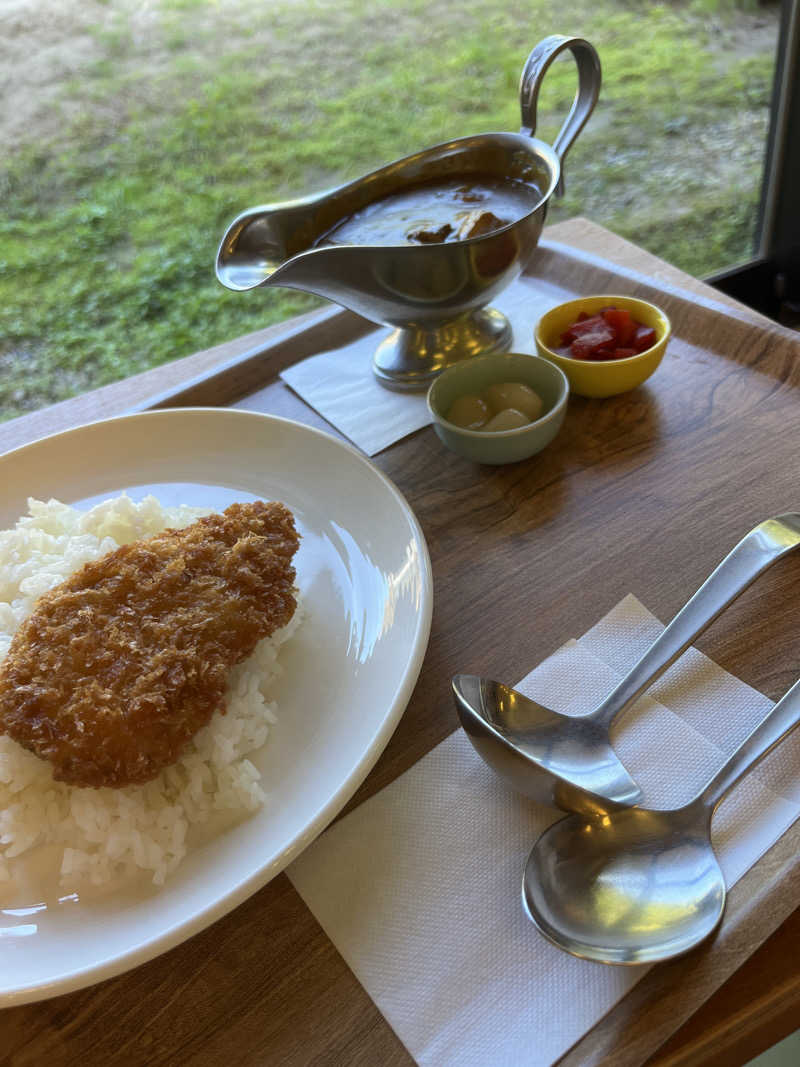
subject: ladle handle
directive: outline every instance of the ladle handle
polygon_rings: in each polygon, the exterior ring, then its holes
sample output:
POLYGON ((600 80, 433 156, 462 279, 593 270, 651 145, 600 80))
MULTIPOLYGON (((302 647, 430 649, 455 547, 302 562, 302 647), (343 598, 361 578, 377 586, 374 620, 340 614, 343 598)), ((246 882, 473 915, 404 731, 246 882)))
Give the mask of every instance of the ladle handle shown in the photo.
POLYGON ((591 718, 607 726, 617 714, 632 704, 725 609, 757 578, 779 558, 800 546, 800 514, 788 514, 763 521, 737 544, 669 624, 649 649, 603 703, 592 713, 591 718))
POLYGON ((774 707, 718 771, 704 789, 697 802, 702 803, 712 811, 740 779, 752 769, 800 723, 800 681, 798 681, 774 707))
POLYGON ((555 34, 543 39, 530 53, 522 73, 520 83, 521 133, 534 136, 536 131, 538 94, 546 71, 555 58, 566 49, 572 50, 578 69, 578 87, 569 113, 552 146, 561 164, 559 179, 554 193, 560 197, 564 191, 563 162, 567 152, 589 118, 598 99, 601 82, 601 67, 599 57, 594 47, 585 39, 555 34))

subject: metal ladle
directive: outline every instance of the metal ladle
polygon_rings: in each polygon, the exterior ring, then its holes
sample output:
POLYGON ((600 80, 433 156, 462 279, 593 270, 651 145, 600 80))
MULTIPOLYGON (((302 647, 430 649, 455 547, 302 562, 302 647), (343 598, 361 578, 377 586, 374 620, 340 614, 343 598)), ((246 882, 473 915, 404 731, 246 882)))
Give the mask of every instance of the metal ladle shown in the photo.
POLYGON ((480 756, 518 791, 540 802, 567 810, 588 813, 615 811, 640 802, 642 791, 626 770, 610 744, 609 731, 614 718, 629 707, 746 588, 780 557, 800 546, 800 514, 789 514, 763 521, 735 546, 605 701, 591 713, 578 717, 558 713, 493 680, 462 674, 454 676, 453 689, 460 721, 480 756))
POLYGON ((800 685, 798 681, 691 802, 674 810, 627 809, 610 815, 589 817, 573 814, 554 824, 538 839, 528 859, 523 878, 523 907, 533 922, 549 940, 574 955, 606 963, 643 964, 667 959, 687 952, 711 934, 722 919, 726 897, 725 881, 710 840, 711 818, 717 806, 734 785, 800 723, 800 685))

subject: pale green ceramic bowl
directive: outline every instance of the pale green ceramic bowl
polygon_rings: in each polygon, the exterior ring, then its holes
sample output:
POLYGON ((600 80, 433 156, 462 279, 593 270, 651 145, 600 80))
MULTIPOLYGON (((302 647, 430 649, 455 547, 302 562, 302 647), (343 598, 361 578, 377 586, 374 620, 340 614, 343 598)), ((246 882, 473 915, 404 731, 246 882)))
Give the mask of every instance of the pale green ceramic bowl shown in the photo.
POLYGON ((434 381, 428 392, 427 401, 436 434, 448 448, 465 458, 478 463, 497 465, 520 461, 541 451, 552 441, 561 427, 566 411, 569 387, 566 376, 556 365, 536 355, 513 353, 497 353, 466 360, 447 369, 434 381), (543 415, 528 425, 516 429, 492 433, 463 429, 447 421, 445 415, 458 397, 468 394, 479 394, 490 385, 506 382, 522 382, 537 392, 543 401, 543 415))

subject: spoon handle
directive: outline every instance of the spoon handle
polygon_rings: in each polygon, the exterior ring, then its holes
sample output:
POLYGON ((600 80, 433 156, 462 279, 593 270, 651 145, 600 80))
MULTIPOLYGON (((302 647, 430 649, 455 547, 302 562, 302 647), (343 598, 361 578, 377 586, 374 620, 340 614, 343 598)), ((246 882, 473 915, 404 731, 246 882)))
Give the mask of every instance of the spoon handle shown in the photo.
POLYGON ((766 520, 757 526, 737 544, 669 624, 644 655, 601 705, 588 717, 607 727, 616 715, 630 706, 737 597, 776 560, 800 546, 800 514, 787 514, 766 520))
POLYGON ((754 767, 800 723, 800 681, 798 681, 774 707, 712 778, 699 797, 698 802, 713 810, 740 779, 754 767))

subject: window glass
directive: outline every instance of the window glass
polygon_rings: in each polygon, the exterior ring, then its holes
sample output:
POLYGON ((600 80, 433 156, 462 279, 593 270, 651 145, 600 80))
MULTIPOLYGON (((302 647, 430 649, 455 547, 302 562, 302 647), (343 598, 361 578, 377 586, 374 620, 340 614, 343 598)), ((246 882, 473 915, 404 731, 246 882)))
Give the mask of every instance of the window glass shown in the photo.
MULTIPOLYGON (((283 288, 236 295, 221 288, 212 273, 216 246, 228 220, 245 207, 323 189, 414 150, 463 134, 519 127, 518 79, 528 51, 550 32, 579 33, 597 45, 605 79, 597 110, 566 161, 566 197, 550 211, 550 222, 583 214, 700 276, 721 269, 751 254, 768 117, 780 5, 749 0, 690 0, 646 5, 633 0, 516 0, 500 5, 494 0, 271 0, 157 0, 149 5, 127 0, 44 6, 36 0, 21 0, 0 10, 0 46, 6 89, 0 121, 3 216, 0 261, 0 414, 12 416, 233 337, 314 306, 314 298, 283 288)), ((551 140, 575 90, 572 60, 553 65, 542 93, 540 135, 551 140)))

